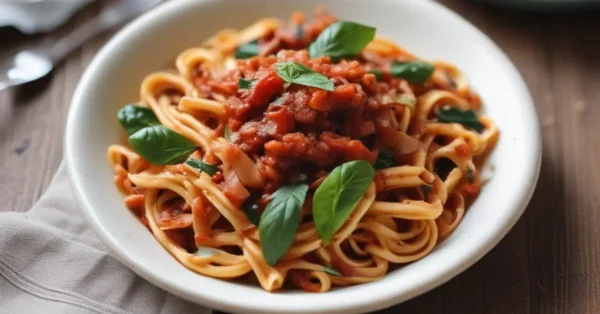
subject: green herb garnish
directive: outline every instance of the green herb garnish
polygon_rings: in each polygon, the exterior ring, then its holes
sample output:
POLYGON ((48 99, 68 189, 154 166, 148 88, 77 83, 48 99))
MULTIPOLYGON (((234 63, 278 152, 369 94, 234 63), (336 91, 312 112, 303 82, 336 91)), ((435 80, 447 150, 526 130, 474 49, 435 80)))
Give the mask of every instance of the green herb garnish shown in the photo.
POLYGON ((357 160, 345 163, 337 167, 331 172, 314 193, 313 202, 313 219, 318 233, 323 240, 324 244, 327 245, 335 233, 347 220, 356 205, 364 195, 364 194, 374 177, 374 169, 369 163, 363 160, 357 160))
POLYGON ((371 73, 375 75, 377 81, 381 81, 383 78, 383 74, 381 70, 377 69, 374 69, 368 72, 371 73))
POLYGON ((149 126, 160 125, 159 120, 150 108, 142 107, 129 104, 122 108, 117 114, 120 124, 124 128, 128 135, 132 135, 139 130, 149 126))
POLYGON ((248 79, 240 78, 238 84, 238 88, 241 89, 245 90, 252 89, 256 83, 257 80, 255 79, 248 79))
POLYGON ((130 104, 121 109, 118 113, 117 116, 121 125, 129 135, 129 144, 134 151, 152 164, 172 164, 182 162, 196 149, 196 145, 184 137, 162 125, 151 109, 143 107, 135 106, 130 104))
POLYGON ((254 41, 249 42, 240 46, 236 49, 235 56, 236 59, 246 59, 259 55, 260 50, 259 49, 258 40, 254 40, 254 41))
POLYGON ((395 155, 388 149, 384 147, 382 147, 379 151, 378 156, 373 166, 377 169, 382 169, 389 168, 395 165, 396 164, 395 159, 395 155))
POLYGON ((269 265, 275 265, 278 260, 282 257, 292 244, 301 219, 301 207, 305 199, 308 189, 308 185, 304 184, 289 184, 281 187, 273 194, 273 198, 267 206, 260 219, 259 228, 260 241, 264 258, 269 265))
POLYGON ((425 82, 432 74, 435 68, 432 64, 422 61, 404 62, 395 61, 392 65, 391 72, 394 77, 402 78, 412 84, 421 84, 425 82))
POLYGON ((328 266, 323 266, 323 271, 328 274, 338 277, 340 277, 343 275, 340 272, 333 268, 328 266))
POLYGON ((179 163, 185 160, 190 154, 196 150, 196 145, 184 137, 162 125, 155 125, 140 129, 129 137, 129 144, 134 151, 153 164, 172 164, 179 163))
POLYGON ((285 82, 314 87, 330 91, 334 91, 334 84, 325 76, 301 64, 294 62, 281 62, 275 64, 275 68, 276 72, 285 82))
POLYGON ((453 107, 446 106, 442 108, 437 111, 437 117, 440 122, 449 123, 458 123, 462 125, 473 129, 477 131, 477 132, 481 132, 484 128, 483 124, 479 120, 476 114, 473 110, 463 110, 453 107))
POLYGON ((217 166, 195 159, 191 158, 185 161, 186 164, 202 172, 204 172, 211 176, 218 172, 218 168, 217 166))
POLYGON ((259 208, 257 204, 252 204, 244 206, 243 207, 243 208, 250 222, 257 226, 259 225, 260 221, 260 217, 259 208))
POLYGON ((376 29, 372 27, 353 22, 343 21, 338 21, 322 31, 315 41, 309 46, 308 51, 311 57, 328 56, 337 59, 347 57, 353 57, 359 54, 364 47, 374 39, 375 35, 376 29))

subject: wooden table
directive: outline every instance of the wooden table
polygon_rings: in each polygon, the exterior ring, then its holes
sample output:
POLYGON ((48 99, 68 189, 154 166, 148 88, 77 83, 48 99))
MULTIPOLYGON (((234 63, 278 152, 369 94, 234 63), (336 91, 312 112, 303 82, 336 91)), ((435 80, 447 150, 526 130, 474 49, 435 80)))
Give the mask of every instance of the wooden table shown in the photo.
MULTIPOLYGON (((600 313, 600 34, 600 23, 596 12, 571 12, 564 14, 538 14, 501 10, 471 3, 465 0, 447 0, 442 2, 462 15, 490 36, 512 59, 526 80, 535 100, 543 134, 543 160, 540 178, 535 194, 523 217, 499 245, 467 271, 437 289, 381 313, 600 313)), ((109 36, 105 35, 90 42, 70 56, 49 78, 22 88, 0 92, 0 210, 26 211, 43 193, 62 158, 62 145, 65 120, 71 96, 83 70, 109 36)), ((37 38, 24 38, 14 31, 1 30, 0 35, 0 48, 37 38)), ((91 7, 75 16, 70 26, 75 26, 98 11, 98 7, 91 7)))

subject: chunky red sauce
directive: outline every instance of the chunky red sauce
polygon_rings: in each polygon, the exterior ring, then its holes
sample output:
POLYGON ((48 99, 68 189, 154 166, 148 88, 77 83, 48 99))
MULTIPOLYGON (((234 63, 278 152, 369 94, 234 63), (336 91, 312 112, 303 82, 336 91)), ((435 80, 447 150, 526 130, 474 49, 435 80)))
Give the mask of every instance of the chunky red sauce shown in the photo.
MULTIPOLYGON (((266 35, 259 40, 260 55, 249 59, 237 60, 237 68, 225 74, 198 73, 195 82, 201 93, 208 95, 214 92, 226 97, 227 124, 231 131, 230 142, 252 158, 258 160, 260 170, 265 179, 262 194, 268 194, 287 181, 301 173, 308 176, 308 180, 316 180, 323 171, 327 172, 344 162, 361 159, 374 163, 379 151, 376 142, 382 142, 397 155, 412 153, 418 148, 418 142, 406 140, 406 135, 398 130, 398 123, 392 115, 392 109, 403 110, 391 100, 394 96, 411 90, 405 81, 386 74, 378 80, 372 69, 389 68, 392 61, 378 56, 361 55, 353 60, 333 60, 329 57, 310 58, 306 48, 327 26, 336 21, 334 17, 325 14, 307 23, 301 15, 292 17, 292 23, 273 33, 266 35), (334 84, 334 91, 294 84, 286 84, 275 71, 274 63, 291 61, 297 62, 329 78, 334 84), (250 89, 238 89, 238 82, 241 78, 253 81, 250 89), (270 175, 265 167, 273 168, 278 176, 270 175)), ((256 191, 244 187, 234 175, 219 174, 214 178, 228 197, 237 205, 249 198, 256 191)))
POLYGON ((226 108, 229 117, 228 124, 233 133, 230 141, 248 154, 253 154, 274 160, 278 170, 285 171, 298 168, 308 163, 321 167, 331 167, 347 161, 361 159, 374 162, 377 155, 378 148, 372 146, 372 136, 389 136, 389 132, 397 132, 390 118, 391 103, 383 104, 382 97, 391 91, 398 85, 392 77, 379 83, 370 71, 374 67, 370 62, 358 60, 349 61, 343 60, 335 65, 329 57, 309 58, 307 51, 280 50, 275 56, 261 56, 239 61, 239 69, 230 75, 256 80, 252 89, 239 91, 228 98, 226 108), (272 64, 285 61, 294 61, 305 65, 331 79, 335 86, 333 91, 293 84, 286 86, 276 73, 272 64))

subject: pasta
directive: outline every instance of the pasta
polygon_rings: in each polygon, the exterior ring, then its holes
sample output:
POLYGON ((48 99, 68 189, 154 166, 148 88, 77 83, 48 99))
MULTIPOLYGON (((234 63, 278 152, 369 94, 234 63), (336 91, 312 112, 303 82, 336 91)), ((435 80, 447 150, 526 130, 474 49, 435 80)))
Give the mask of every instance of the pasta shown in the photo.
POLYGON ((335 287, 376 281, 397 265, 410 263, 427 255, 457 228, 469 204, 477 197, 481 184, 479 170, 498 138, 499 130, 491 119, 478 114, 482 102, 458 68, 446 62, 425 62, 390 41, 374 36, 376 28, 339 20, 318 6, 315 17, 308 20, 301 12, 294 13, 289 24, 267 17, 240 31, 226 29, 205 41, 201 46, 183 51, 175 61, 176 70, 149 74, 141 84, 140 102, 123 108, 117 117, 129 136, 129 143, 109 146, 107 159, 115 173, 114 183, 125 197, 124 202, 171 255, 192 271, 211 277, 253 281, 269 292, 291 286, 312 292, 325 292, 335 287))

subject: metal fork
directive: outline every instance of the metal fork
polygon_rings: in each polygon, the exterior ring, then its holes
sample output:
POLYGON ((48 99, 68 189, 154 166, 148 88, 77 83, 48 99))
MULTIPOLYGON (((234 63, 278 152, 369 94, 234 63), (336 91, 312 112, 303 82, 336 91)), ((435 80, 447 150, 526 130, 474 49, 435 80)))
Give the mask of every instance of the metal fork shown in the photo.
POLYGON ((43 77, 49 73, 59 61, 60 61, 72 51, 96 35, 120 25, 128 21, 162 1, 163 0, 124 0, 115 2, 107 7, 98 15, 77 28, 63 37, 51 42, 43 42, 30 48, 23 50, 0 61, 0 91, 9 87, 23 84, 34 81, 43 77))

